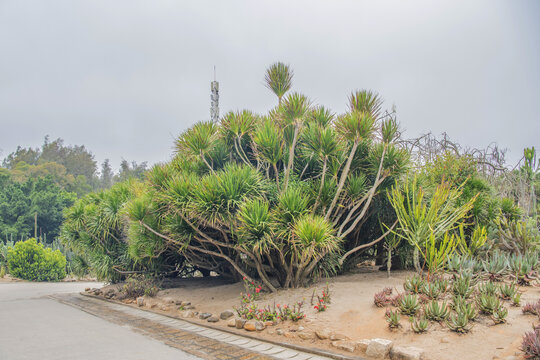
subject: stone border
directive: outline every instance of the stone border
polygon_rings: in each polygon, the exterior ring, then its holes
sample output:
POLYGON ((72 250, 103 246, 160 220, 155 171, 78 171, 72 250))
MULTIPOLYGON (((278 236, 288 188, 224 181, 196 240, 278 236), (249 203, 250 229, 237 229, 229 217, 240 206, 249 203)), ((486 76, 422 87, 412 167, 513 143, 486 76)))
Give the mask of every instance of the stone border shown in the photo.
POLYGON ((80 295, 114 304, 136 309, 150 313, 167 317, 172 319, 184 321, 197 326, 205 327, 209 329, 223 332, 239 336, 253 340, 262 341, 278 346, 286 347, 298 351, 309 353, 314 355, 326 357, 338 360, 366 360, 365 358, 356 356, 348 356, 340 354, 294 344, 259 338, 248 333, 244 334, 239 334, 238 332, 232 331, 227 328, 223 328, 211 325, 205 322, 203 323, 194 321, 188 318, 183 318, 157 312, 151 310, 146 308, 130 306, 122 302, 83 292, 81 292, 80 295))

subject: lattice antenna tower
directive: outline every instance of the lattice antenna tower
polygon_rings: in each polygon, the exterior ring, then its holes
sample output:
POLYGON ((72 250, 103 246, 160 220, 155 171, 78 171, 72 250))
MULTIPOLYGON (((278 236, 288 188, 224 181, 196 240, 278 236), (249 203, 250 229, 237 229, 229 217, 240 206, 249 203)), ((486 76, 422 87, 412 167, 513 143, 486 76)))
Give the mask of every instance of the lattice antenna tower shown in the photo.
POLYGON ((211 119, 212 122, 217 123, 219 119, 219 82, 216 81, 216 68, 214 65, 214 79, 211 83, 211 107, 210 111, 211 119))

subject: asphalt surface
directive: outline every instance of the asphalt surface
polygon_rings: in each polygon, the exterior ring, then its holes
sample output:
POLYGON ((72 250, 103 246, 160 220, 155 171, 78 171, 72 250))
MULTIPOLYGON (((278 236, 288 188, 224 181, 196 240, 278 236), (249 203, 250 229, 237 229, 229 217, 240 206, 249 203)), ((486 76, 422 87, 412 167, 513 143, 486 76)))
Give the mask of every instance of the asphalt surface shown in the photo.
POLYGON ((161 342, 135 332, 130 327, 117 325, 49 298, 47 296, 52 294, 80 292, 87 287, 97 287, 96 283, 40 283, 18 282, 16 283, 0 283, 0 360, 38 359, 43 360, 87 360, 110 360, 121 359, 138 360, 157 359, 164 360, 175 359, 198 360, 199 358, 168 346, 161 342))

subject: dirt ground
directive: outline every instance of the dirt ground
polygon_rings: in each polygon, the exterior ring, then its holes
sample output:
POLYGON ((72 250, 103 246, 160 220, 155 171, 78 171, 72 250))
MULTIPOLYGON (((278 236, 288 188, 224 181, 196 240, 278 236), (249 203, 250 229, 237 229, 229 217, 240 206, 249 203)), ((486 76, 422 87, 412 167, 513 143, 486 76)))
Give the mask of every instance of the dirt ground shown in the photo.
MULTIPOLYGON (((373 303, 373 295, 385 287, 392 287, 396 291, 403 292, 402 282, 411 272, 393 272, 390 279, 384 272, 363 270, 353 274, 339 276, 328 280, 331 296, 331 302, 326 311, 318 313, 310 304, 313 290, 320 294, 327 281, 321 281, 308 288, 281 290, 274 294, 266 293, 258 300, 259 305, 274 304, 291 304, 304 299, 307 317, 295 324, 289 321, 272 326, 256 335, 262 338, 280 342, 294 343, 335 352, 342 352, 331 346, 330 340, 302 340, 290 333, 285 337, 276 333, 277 329, 287 330, 296 324, 305 327, 304 331, 314 331, 320 329, 329 329, 346 336, 352 340, 379 338, 391 339, 398 345, 419 347, 425 350, 426 359, 454 360, 501 359, 510 356, 522 357, 519 349, 522 335, 531 328, 537 317, 522 314, 521 308, 512 307, 506 302, 509 312, 506 324, 494 325, 492 320, 483 316, 475 323, 470 333, 462 335, 457 334, 438 324, 431 323, 427 334, 415 334, 411 329, 409 321, 405 316, 401 320, 402 327, 396 330, 389 330, 384 315, 385 309, 376 307, 373 303)), ((191 302, 195 307, 195 311, 212 313, 219 316, 220 312, 240 305, 240 293, 245 291, 242 283, 227 283, 217 278, 193 278, 176 281, 173 288, 161 290, 155 298, 145 297, 145 305, 156 311, 179 316, 178 306, 165 306, 171 299, 191 302)), ((540 298, 540 287, 521 287, 521 303, 533 302, 540 298)), ((215 326, 227 328, 226 321, 220 321, 215 326)), ((192 318, 202 323, 206 321, 192 318)), ((112 285, 108 287, 119 287, 119 285, 112 285)))

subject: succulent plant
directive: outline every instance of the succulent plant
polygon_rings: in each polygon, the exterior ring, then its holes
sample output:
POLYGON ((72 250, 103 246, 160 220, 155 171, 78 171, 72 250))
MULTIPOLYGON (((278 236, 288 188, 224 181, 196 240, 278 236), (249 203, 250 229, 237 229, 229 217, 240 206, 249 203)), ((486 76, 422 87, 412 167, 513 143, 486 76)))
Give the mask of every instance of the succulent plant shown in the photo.
POLYGON ((394 290, 390 287, 385 287, 382 291, 385 295, 389 296, 392 295, 393 291, 394 290))
POLYGON ((503 306, 500 307, 493 312, 492 318, 495 324, 498 324, 506 322, 506 318, 508 314, 508 309, 503 306))
POLYGON ((422 317, 418 318, 412 318, 411 321, 411 329, 416 333, 422 333, 426 332, 429 326, 429 322, 425 317, 422 317))
POLYGON ((418 310, 420 306, 417 295, 404 295, 400 300, 398 305, 399 309, 403 315, 406 315, 411 316, 415 315, 418 310))
POLYGON ((426 318, 430 320, 439 322, 444 320, 448 317, 449 313, 448 305, 445 300, 441 304, 437 301, 433 301, 426 305, 424 309, 426 318))
POLYGON ((516 292, 512 299, 512 306, 520 307, 518 306, 520 306, 521 294, 522 293, 516 292))
POLYGON ((418 294, 424 286, 425 282, 419 275, 413 275, 413 276, 406 279, 403 285, 404 289, 409 292, 414 294, 418 294))
POLYGON ((389 302, 389 299, 388 299, 386 294, 383 289, 383 291, 379 292, 374 295, 374 304, 378 307, 382 307, 386 306, 389 302))
POLYGON ((490 315, 493 315, 494 312, 501 307, 501 304, 499 298, 494 295, 482 294, 481 294, 476 298, 478 308, 482 313, 490 315))
POLYGON ((501 298, 505 300, 509 300, 513 299, 517 292, 517 287, 515 283, 511 283, 513 284, 503 284, 499 286, 499 294, 501 298))
POLYGON ((457 307, 456 311, 459 312, 466 314, 469 321, 473 321, 477 318, 478 314, 478 312, 476 308, 473 304, 464 302, 457 307))
POLYGON ((522 340, 521 351, 523 352, 526 359, 540 359, 540 329, 534 329, 533 331, 525 333, 522 340))
POLYGON ((431 282, 426 282, 422 288, 422 293, 428 297, 429 299, 436 300, 440 295, 442 291, 439 285, 439 283, 435 282, 429 283, 431 282))
POLYGON ((460 276, 455 279, 453 285, 452 289, 454 294, 465 298, 469 298, 473 291, 473 289, 471 285, 472 279, 471 281, 471 276, 460 276))
POLYGON ((535 303, 526 303, 522 308, 523 315, 524 314, 540 315, 540 299, 535 303))
POLYGON ((497 292, 498 288, 496 284, 491 281, 489 281, 478 285, 478 291, 481 293, 479 294, 491 295, 495 295, 497 292))
POLYGON ((512 272, 515 277, 520 285, 528 286, 534 280, 538 279, 538 273, 533 269, 537 264, 538 260, 532 260, 530 256, 516 255, 515 254, 509 257, 509 265, 512 272))
POLYGON ((452 299, 452 302, 451 307, 455 310, 462 306, 462 305, 466 304, 466 299, 462 296, 458 295, 454 295, 452 299))
POLYGON ((486 261, 482 261, 483 268, 486 273, 488 273, 490 280, 497 280, 501 278, 508 267, 508 261, 505 255, 498 252, 495 252, 491 257, 491 258, 486 261))
POLYGON ((454 253, 454 254, 448 257, 448 260, 447 267, 450 272, 457 272, 461 270, 461 265, 464 258, 465 257, 457 253, 454 253))
POLYGON ((387 321, 390 328, 394 329, 400 327, 400 315, 399 310, 395 310, 393 311, 389 309, 388 308, 385 314, 386 321, 387 321))
POLYGON ((453 314, 452 313, 446 321, 447 326, 451 330, 460 333, 465 333, 469 332, 472 327, 469 323, 469 319, 468 319, 467 315, 461 312, 456 312, 458 313, 453 314))

